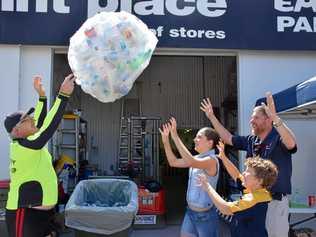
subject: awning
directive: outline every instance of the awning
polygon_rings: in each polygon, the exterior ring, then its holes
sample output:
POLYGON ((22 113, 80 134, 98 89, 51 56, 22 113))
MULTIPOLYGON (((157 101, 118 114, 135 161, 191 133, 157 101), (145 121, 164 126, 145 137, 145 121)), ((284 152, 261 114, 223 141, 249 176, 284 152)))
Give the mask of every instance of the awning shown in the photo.
MULTIPOLYGON (((316 114, 316 76, 310 79, 275 94, 273 94, 274 101, 276 106, 276 111, 279 113, 307 115, 312 114, 316 114)), ((261 104, 262 102, 266 102, 266 98, 261 98, 256 101, 256 106, 261 104)))

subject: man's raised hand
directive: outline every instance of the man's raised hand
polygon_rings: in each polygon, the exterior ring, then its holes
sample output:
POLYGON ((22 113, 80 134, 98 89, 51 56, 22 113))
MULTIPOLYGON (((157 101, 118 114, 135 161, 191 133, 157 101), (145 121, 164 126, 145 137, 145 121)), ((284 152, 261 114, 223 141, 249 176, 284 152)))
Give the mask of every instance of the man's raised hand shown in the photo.
POLYGON ((262 103, 262 106, 264 106, 265 111, 269 118, 271 118, 274 122, 274 120, 277 116, 274 100, 271 92, 267 92, 266 94, 266 98, 267 104, 262 103))
POLYGON ((75 77, 73 74, 69 74, 64 80, 60 87, 60 92, 67 95, 71 95, 74 89, 74 82, 76 78, 75 77))
POLYGON ((205 114, 210 120, 213 115, 214 117, 214 114, 211 102, 209 98, 205 98, 207 99, 203 99, 203 101, 201 103, 200 108, 205 114))
POLYGON ((34 88, 37 92, 39 96, 43 96, 47 95, 45 93, 44 85, 43 87, 42 81, 42 77, 38 75, 37 75, 33 77, 33 86, 34 88))

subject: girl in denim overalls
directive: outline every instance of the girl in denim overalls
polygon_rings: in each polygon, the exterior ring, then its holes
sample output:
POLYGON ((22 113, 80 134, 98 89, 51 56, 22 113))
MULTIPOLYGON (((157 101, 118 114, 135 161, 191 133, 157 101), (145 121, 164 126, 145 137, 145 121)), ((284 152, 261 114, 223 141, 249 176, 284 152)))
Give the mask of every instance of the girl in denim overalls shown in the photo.
POLYGON ((197 156, 193 156, 184 145, 177 134, 177 127, 175 118, 171 118, 168 123, 164 124, 160 130, 167 159, 170 166, 181 168, 189 168, 189 176, 187 194, 187 201, 188 205, 182 225, 181 230, 181 237, 219 237, 219 227, 218 216, 212 201, 206 192, 201 187, 197 185, 197 179, 199 174, 205 174, 210 185, 216 188, 218 177, 219 164, 213 149, 215 148, 219 140, 219 137, 215 130, 206 127, 199 130, 194 140, 195 146, 195 150, 199 153, 197 156), (169 139, 169 134, 170 134, 182 158, 177 158, 172 151, 169 139))

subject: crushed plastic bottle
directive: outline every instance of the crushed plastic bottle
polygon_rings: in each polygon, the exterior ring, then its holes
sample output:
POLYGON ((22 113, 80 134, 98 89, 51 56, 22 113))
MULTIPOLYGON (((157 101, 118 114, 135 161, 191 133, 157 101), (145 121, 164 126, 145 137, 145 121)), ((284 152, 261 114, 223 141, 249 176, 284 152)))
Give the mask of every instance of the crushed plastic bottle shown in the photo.
POLYGON ((59 179, 62 183, 62 186, 65 193, 68 193, 68 188, 69 188, 68 184, 69 180, 69 170, 67 166, 68 165, 64 165, 64 167, 62 171, 61 171, 59 175, 59 179))
POLYGON ((68 58, 69 64, 76 78, 76 82, 85 92, 90 94, 102 102, 112 102, 127 94, 131 89, 134 82, 137 78, 149 64, 152 54, 158 41, 156 37, 143 22, 133 15, 126 12, 101 12, 88 19, 71 38, 68 54, 68 58))

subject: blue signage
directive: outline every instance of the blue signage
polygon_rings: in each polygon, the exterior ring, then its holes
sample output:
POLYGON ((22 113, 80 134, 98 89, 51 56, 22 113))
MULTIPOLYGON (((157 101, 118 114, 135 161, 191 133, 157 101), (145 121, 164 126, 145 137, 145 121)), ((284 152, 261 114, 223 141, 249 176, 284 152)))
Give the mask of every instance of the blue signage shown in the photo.
POLYGON ((189 48, 235 49, 282 50, 316 50, 316 0, 0 0, 0 44, 54 45, 62 45, 67 46, 70 38, 86 19, 101 11, 126 11, 132 13, 144 21, 155 34, 159 40, 158 47, 189 48))

